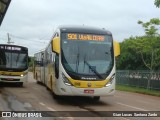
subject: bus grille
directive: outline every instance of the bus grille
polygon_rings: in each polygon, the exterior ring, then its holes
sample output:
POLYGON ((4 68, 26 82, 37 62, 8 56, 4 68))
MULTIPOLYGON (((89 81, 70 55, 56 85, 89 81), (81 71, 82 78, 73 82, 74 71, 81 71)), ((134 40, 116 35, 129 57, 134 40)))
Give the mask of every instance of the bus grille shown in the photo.
POLYGON ((20 81, 20 79, 15 79, 5 78, 1 78, 2 81, 20 81))

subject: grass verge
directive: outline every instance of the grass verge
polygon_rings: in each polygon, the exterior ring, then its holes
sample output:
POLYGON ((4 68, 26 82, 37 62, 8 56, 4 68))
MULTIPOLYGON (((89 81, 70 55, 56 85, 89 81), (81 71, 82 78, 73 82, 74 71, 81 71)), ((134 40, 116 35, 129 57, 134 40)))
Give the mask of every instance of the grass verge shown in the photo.
POLYGON ((131 92, 140 93, 149 95, 158 96, 160 97, 160 91, 156 90, 149 90, 144 88, 134 87, 127 86, 123 85, 116 85, 116 90, 124 91, 131 92))

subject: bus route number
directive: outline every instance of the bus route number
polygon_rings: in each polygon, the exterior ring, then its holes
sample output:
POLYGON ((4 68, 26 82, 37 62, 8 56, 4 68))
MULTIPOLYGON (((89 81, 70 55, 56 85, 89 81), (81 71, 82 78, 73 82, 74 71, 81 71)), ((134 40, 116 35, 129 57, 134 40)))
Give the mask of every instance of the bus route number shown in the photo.
POLYGON ((68 34, 68 39, 77 40, 77 34, 68 34))

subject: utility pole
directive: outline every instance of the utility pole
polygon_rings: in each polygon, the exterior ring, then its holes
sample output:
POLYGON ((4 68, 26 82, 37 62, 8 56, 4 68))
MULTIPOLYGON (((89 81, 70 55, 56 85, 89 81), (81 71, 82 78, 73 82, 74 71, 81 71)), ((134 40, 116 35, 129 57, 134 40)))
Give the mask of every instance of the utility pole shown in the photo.
POLYGON ((7 43, 10 44, 10 40, 9 33, 7 33, 8 41, 7 43))
POLYGON ((15 42, 11 42, 11 37, 10 39, 9 33, 7 33, 8 41, 7 43, 10 44, 15 42))

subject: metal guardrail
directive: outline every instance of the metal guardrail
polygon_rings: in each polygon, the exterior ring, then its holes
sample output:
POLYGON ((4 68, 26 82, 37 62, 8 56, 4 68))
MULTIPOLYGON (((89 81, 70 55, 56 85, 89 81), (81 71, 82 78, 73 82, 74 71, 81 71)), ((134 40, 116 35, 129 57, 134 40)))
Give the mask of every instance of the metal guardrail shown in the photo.
POLYGON ((137 70, 139 71, 129 70, 117 70, 116 75, 116 84, 131 86, 144 88, 149 89, 160 90, 160 71, 141 71, 137 70))

